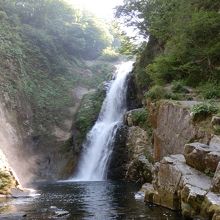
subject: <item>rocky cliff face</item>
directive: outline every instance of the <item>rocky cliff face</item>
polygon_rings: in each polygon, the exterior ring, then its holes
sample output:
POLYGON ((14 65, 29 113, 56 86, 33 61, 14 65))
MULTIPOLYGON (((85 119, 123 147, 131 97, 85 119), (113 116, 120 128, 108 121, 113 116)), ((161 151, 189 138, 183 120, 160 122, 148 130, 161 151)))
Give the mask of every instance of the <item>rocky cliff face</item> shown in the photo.
MULTIPOLYGON (((147 108, 149 111, 149 119, 153 128, 154 155, 154 159, 157 161, 161 160, 165 156, 175 154, 182 154, 184 150, 184 145, 188 143, 197 141, 206 144, 210 142, 211 136, 210 132, 194 122, 190 110, 197 102, 193 101, 165 101, 151 102, 150 99, 147 103, 147 108)), ((208 125, 205 126, 208 128, 208 125)))
POLYGON ((219 155, 220 147, 220 140, 219 136, 213 134, 211 127, 211 117, 204 118, 199 122, 195 122, 192 117, 191 108, 198 102, 184 101, 180 102, 164 101, 152 102, 148 99, 147 106, 149 110, 149 120, 153 128, 153 143, 154 159, 155 163, 152 170, 153 180, 151 184, 148 183, 143 186, 143 190, 145 193, 145 201, 153 203, 175 210, 181 210, 184 216, 192 218, 199 216, 205 219, 218 219, 220 215, 219 178, 219 170, 218 166, 220 159, 219 155))
POLYGON ((210 219, 217 220, 220 216, 220 179, 219 175, 220 151, 220 137, 214 134, 215 128, 219 126, 218 117, 212 118, 208 115, 196 121, 192 113, 192 108, 200 102, 194 101, 181 101, 165 100, 153 101, 149 99, 143 101, 144 105, 142 108, 130 110, 125 115, 126 137, 120 147, 126 150, 127 160, 124 164, 124 178, 134 181, 146 182, 141 189, 145 194, 145 201, 166 207, 170 209, 181 211, 184 216, 191 218, 199 217, 199 219, 210 219))
POLYGON ((152 168, 153 154, 153 150, 151 140, 151 135, 149 130, 147 126, 145 126, 147 119, 147 111, 143 108, 138 108, 127 112, 124 117, 124 125, 119 128, 116 135, 116 139, 109 168, 109 178, 114 179, 124 179, 141 183, 148 182, 152 180, 151 170, 152 168))

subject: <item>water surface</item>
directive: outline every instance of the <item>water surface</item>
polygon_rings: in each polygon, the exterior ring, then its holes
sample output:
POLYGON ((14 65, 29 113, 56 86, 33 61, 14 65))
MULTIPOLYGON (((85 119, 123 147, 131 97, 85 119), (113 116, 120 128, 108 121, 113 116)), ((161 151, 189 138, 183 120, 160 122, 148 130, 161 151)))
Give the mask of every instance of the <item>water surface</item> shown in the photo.
POLYGON ((52 219, 92 220, 125 219, 138 219, 161 220, 181 220, 182 218, 176 213, 164 208, 149 205, 145 205, 143 201, 135 199, 135 194, 140 186, 131 183, 121 182, 102 181, 98 182, 79 182, 57 183, 47 183, 37 187, 41 195, 33 198, 13 199, 2 200, 0 203, 0 219, 33 219, 37 220, 52 219), (54 206, 61 210, 69 212, 69 215, 58 219, 55 214, 50 210, 56 209, 54 206))

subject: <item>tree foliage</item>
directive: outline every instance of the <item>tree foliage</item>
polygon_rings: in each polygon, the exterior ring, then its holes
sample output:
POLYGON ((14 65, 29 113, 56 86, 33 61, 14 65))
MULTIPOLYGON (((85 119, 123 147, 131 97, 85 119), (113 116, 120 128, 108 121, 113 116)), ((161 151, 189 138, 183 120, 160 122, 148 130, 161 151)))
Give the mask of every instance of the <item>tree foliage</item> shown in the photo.
POLYGON ((196 86, 201 82, 212 81, 216 81, 220 82, 220 71, 219 67, 220 63, 219 57, 220 53, 220 36, 219 32, 220 28, 220 16, 219 12, 220 8, 220 2, 216 0, 134 0, 125 0, 123 5, 118 7, 116 15, 119 17, 123 17, 126 24, 129 25, 134 25, 145 36, 152 36, 157 39, 159 47, 163 50, 156 55, 150 64, 148 62, 145 66, 145 72, 147 72, 154 81, 160 82, 170 82, 174 80, 185 80, 187 84, 196 86))
POLYGON ((90 89, 95 88, 108 77, 108 73, 112 71, 112 67, 108 64, 101 62, 97 66, 92 61, 90 65, 86 65, 85 60, 95 60, 101 55, 104 49, 111 45, 113 38, 106 24, 87 12, 81 11, 67 4, 62 0, 0 0, 0 98, 5 100, 10 108, 21 109, 19 100, 27 100, 28 105, 30 104, 33 115, 33 128, 37 135, 51 132, 50 126, 61 123, 63 118, 67 117, 69 107, 74 105, 73 88, 80 86, 90 89))
POLYGON ((47 44, 49 39, 51 46, 51 44, 59 50, 65 50, 68 54, 88 59, 94 59, 101 55, 103 49, 110 45, 111 45, 112 38, 105 23, 100 21, 87 12, 82 12, 68 5, 61 0, 11 0, 9 1, 1 0, 0 5, 1 9, 6 12, 11 21, 20 23, 24 35, 27 35, 29 40, 33 36, 35 43, 39 45, 46 39, 45 43, 47 44))

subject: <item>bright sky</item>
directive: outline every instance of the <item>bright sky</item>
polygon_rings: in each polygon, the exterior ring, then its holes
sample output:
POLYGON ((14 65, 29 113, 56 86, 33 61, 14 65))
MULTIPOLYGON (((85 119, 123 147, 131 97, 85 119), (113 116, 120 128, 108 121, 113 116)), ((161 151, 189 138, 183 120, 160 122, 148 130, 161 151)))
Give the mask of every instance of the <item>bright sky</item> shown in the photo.
POLYGON ((92 12, 93 13, 97 16, 103 18, 109 19, 113 18, 113 9, 114 7, 123 3, 123 0, 65 0, 83 9, 85 9, 92 12))
MULTIPOLYGON (((66 0, 67 2, 76 6, 80 8, 81 9, 85 9, 91 12, 97 16, 98 17, 105 19, 113 19, 114 17, 114 10, 113 10, 116 6, 121 5, 123 4, 123 0, 66 0)), ((138 35, 138 32, 133 29, 135 28, 129 27, 123 27, 122 25, 122 29, 129 35, 127 36, 133 37, 138 35)), ((140 37, 138 41, 137 39, 137 42, 141 42, 144 40, 140 37)))

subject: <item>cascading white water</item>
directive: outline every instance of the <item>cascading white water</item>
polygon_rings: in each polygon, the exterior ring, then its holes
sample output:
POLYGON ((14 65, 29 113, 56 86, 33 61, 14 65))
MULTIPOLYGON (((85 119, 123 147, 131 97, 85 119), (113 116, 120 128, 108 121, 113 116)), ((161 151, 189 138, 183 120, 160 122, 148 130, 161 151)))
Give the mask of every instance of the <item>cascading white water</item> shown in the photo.
POLYGON ((83 150, 82 156, 79 163, 78 170, 75 176, 72 180, 77 181, 98 181, 106 179, 106 173, 107 165, 111 155, 116 131, 119 126, 122 122, 124 114, 126 110, 126 92, 127 88, 126 83, 127 76, 131 70, 133 62, 129 61, 116 66, 117 68, 114 81, 112 81, 101 109, 98 119, 93 127, 87 135, 87 139, 83 147, 84 151, 83 150))

